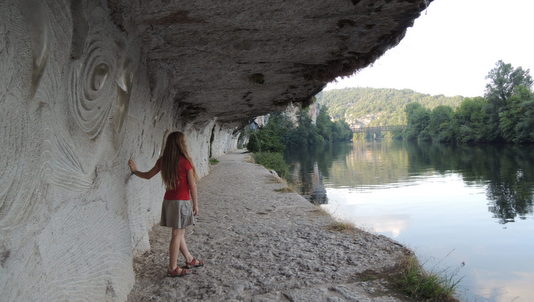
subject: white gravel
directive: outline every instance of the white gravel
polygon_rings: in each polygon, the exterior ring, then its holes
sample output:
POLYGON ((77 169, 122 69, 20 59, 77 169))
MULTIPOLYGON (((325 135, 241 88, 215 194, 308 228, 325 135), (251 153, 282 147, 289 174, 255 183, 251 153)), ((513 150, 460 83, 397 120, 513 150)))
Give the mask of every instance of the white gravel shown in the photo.
POLYGON ((327 230, 333 220, 330 216, 322 214, 311 204, 297 193, 282 193, 274 190, 284 187, 267 169, 247 161, 248 155, 240 151, 219 157, 220 162, 212 167, 211 172, 199 182, 200 212, 196 225, 188 229, 187 240, 191 253, 207 262, 205 267, 195 269, 193 274, 180 278, 167 278, 166 274, 170 229, 155 225, 150 235, 151 250, 135 259, 136 282, 127 301, 405 301, 387 290, 382 280, 366 281, 359 276, 364 271, 384 272, 393 267, 408 250, 388 238, 367 233, 359 230, 352 232, 339 232, 327 230))

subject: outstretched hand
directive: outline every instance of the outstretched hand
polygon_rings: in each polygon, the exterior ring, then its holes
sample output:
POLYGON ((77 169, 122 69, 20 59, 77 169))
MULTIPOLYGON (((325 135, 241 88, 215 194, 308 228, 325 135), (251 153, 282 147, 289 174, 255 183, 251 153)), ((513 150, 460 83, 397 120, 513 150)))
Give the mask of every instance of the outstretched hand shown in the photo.
POLYGON ((137 171, 137 167, 135 162, 131 159, 128 162, 128 164, 132 173, 137 171))

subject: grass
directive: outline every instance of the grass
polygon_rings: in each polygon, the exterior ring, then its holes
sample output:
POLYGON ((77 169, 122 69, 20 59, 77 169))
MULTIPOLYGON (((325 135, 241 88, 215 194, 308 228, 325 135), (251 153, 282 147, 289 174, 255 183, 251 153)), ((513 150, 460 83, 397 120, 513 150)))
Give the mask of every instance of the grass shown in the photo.
POLYGON ((211 165, 215 165, 219 163, 219 160, 215 159, 216 158, 211 158, 210 157, 209 162, 211 165))
POLYGON ((282 193, 290 193, 294 192, 291 188, 287 187, 282 187, 284 188, 276 189, 274 191, 282 193))
POLYGON ((366 282, 378 280, 386 280, 385 284, 389 292, 411 298, 416 301, 439 302, 459 302, 453 295, 455 290, 461 279, 456 277, 455 274, 443 277, 443 272, 438 274, 424 270, 416 258, 413 254, 409 254, 404 258, 394 267, 378 272, 371 270, 367 270, 357 275, 358 280, 366 282))
POLYGON ((283 178, 287 178, 289 174, 289 167, 285 162, 281 153, 269 152, 258 152, 253 154, 254 161, 259 164, 267 168, 275 171, 279 176, 283 178))
POLYGON ((323 216, 330 215, 326 210, 321 207, 317 205, 317 207, 316 205, 312 211, 314 213, 318 215, 323 216))
POLYGON ((266 183, 269 184, 277 184, 285 182, 282 179, 271 174, 266 177, 266 183))
POLYGON ((352 223, 341 221, 335 221, 327 226, 327 229, 332 231, 343 232, 355 232, 358 230, 352 223))
POLYGON ((393 287, 404 294, 419 301, 457 302, 458 300, 453 297, 455 290, 461 279, 454 276, 442 276, 439 274, 425 271, 414 256, 407 256, 399 265, 395 273, 389 275, 388 280, 393 287))

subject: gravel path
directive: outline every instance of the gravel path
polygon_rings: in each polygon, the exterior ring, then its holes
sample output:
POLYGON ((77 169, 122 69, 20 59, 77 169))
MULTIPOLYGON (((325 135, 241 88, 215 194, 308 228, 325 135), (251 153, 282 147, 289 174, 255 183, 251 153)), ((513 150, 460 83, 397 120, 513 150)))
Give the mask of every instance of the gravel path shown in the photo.
POLYGON ((393 267, 398 260, 408 252, 405 248, 383 236, 372 235, 363 231, 341 232, 332 231, 327 228, 333 221, 331 217, 323 213, 298 194, 277 192, 286 186, 262 166, 248 162, 249 155, 236 152, 222 156, 219 163, 213 166, 211 172, 199 182, 200 215, 195 226, 188 229, 186 237, 192 254, 206 261, 205 267, 197 269, 192 274, 182 278, 165 277, 170 229, 155 226, 150 235, 152 249, 134 260, 136 282, 128 298, 130 302, 145 301, 404 301, 385 289, 382 280, 365 281, 362 272, 383 272, 393 267))

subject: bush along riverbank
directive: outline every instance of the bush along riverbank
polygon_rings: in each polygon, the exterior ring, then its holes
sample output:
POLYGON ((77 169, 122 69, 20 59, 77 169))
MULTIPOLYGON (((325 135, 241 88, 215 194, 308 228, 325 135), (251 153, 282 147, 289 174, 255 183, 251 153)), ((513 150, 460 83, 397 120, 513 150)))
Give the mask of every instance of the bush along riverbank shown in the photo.
POLYGON ((289 178, 289 169, 283 158, 282 152, 287 148, 304 147, 315 147, 336 142, 349 141, 352 139, 352 131, 347 123, 342 120, 333 122, 327 113, 327 108, 324 106, 319 109, 315 125, 309 115, 307 109, 301 110, 297 117, 297 122, 293 123, 284 113, 274 113, 270 115, 268 123, 263 127, 256 130, 248 131, 249 141, 246 147, 249 151, 254 153, 253 157, 256 162, 263 165, 269 169, 275 170, 280 177, 289 178))
POLYGON ((307 109, 301 110, 297 117, 297 122, 293 123, 284 113, 272 113, 269 117, 268 123, 263 127, 249 132, 249 141, 247 145, 247 149, 252 152, 283 152, 286 148, 307 146, 308 147, 322 145, 335 142, 348 141, 352 140, 352 131, 349 126, 345 121, 341 120, 333 122, 327 113, 327 108, 324 106, 319 109, 315 125, 309 116, 307 109))
POLYGON ((289 168, 283 158, 282 154, 278 152, 257 152, 253 154, 253 158, 255 162, 267 168, 267 169, 274 170, 280 177, 285 179, 289 178, 289 168))
POLYGON ((405 111, 407 118, 407 125, 405 129, 397 131, 394 136, 408 140, 430 141, 444 143, 467 143, 471 144, 482 143, 534 143, 534 93, 531 88, 533 81, 528 69, 524 71, 521 67, 515 68, 499 60, 494 68, 487 75, 489 82, 486 86, 486 92, 484 97, 466 98, 455 111, 450 106, 438 106, 431 110, 417 103, 407 104, 405 111))

